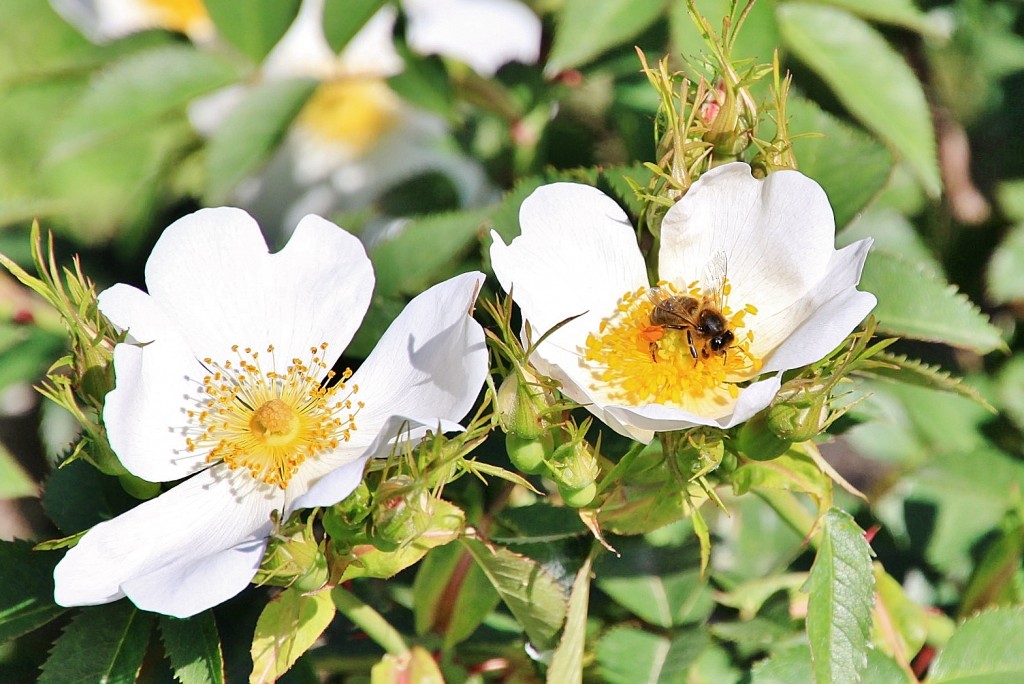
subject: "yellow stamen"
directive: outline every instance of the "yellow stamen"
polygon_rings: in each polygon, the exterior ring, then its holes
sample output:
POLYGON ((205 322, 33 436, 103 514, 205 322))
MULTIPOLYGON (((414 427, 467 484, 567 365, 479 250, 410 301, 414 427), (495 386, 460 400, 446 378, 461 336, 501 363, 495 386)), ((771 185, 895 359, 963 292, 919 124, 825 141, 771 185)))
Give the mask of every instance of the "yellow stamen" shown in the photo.
POLYGON ((399 99, 383 80, 372 78, 346 78, 320 85, 298 115, 297 125, 327 141, 345 145, 353 155, 361 155, 375 145, 380 138, 397 124, 399 99))
POLYGON ((284 489, 303 462, 348 441, 356 427, 355 418, 363 403, 351 401, 358 388, 345 385, 352 372, 345 369, 338 383, 326 388, 320 379, 333 380, 335 373, 328 370, 322 356, 328 345, 310 348, 309 362, 294 358, 282 374, 277 372, 273 346, 266 348, 272 359, 271 370, 262 370, 257 351, 232 347, 238 359, 216 363, 210 357, 202 360, 209 372, 202 380, 202 395, 197 399, 198 409, 187 412, 190 423, 186 431, 186 445, 189 452, 207 452, 207 462, 225 462, 231 469, 246 468, 254 479, 284 489))
MULTIPOLYGON (((609 398, 627 405, 639 406, 653 403, 684 408, 711 403, 724 408, 739 394, 737 383, 752 378, 761 367, 761 361, 749 352, 754 336, 753 330, 745 328, 746 316, 757 313, 753 306, 744 306, 737 313, 725 306, 723 311, 736 338, 723 354, 701 354, 702 345, 694 338, 698 358, 694 358, 687 331, 650 325, 654 302, 647 296, 647 287, 622 296, 614 314, 602 322, 597 333, 588 335, 584 355, 591 366, 595 383, 608 388, 609 398)), ((686 294, 700 299, 702 291, 695 282, 688 287, 686 294)), ((675 291, 669 284, 659 285, 660 290, 675 291)))
POLYGON ((151 8, 158 18, 160 26, 170 30, 188 33, 199 27, 210 23, 210 18, 202 0, 143 0, 143 3, 151 8))

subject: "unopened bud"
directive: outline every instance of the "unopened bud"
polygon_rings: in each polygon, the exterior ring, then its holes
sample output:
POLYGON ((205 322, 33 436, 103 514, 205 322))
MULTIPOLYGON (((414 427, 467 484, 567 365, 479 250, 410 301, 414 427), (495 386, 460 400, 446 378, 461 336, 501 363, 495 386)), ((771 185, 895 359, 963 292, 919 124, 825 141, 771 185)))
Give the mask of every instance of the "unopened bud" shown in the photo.
POLYGON ((777 458, 787 451, 792 444, 791 440, 780 438, 768 425, 766 411, 762 411, 747 421, 742 425, 733 442, 735 449, 749 459, 759 461, 767 461, 777 458))
POLYGON ((321 588, 327 583, 329 576, 327 560, 321 546, 306 527, 303 530, 285 538, 272 537, 258 573, 254 579, 255 583, 294 587, 303 592, 315 591, 321 588))
POLYGON ((381 483, 377 489, 374 498, 371 541, 379 550, 392 551, 417 538, 429 527, 433 506, 431 499, 426 489, 418 484, 409 475, 398 475, 381 483))
POLYGON ((807 441, 819 435, 828 418, 828 395, 827 390, 813 393, 796 395, 793 399, 772 406, 768 411, 766 420, 768 428, 780 438, 795 442, 807 441))
POLYGON ((337 539, 350 536, 353 530, 360 527, 369 515, 371 508, 371 494, 365 480, 361 480, 355 489, 343 500, 325 510, 323 518, 324 527, 330 536, 337 539))
POLYGON ((742 88, 729 86, 720 78, 715 88, 709 92, 701 108, 701 115, 708 130, 703 137, 704 141, 713 144, 716 157, 736 157, 750 145, 753 135, 751 124, 754 118, 747 110, 752 101, 742 88))
POLYGON ((527 474, 540 474, 547 469, 546 461, 551 457, 554 449, 552 434, 548 431, 541 434, 538 438, 530 439, 525 439, 511 432, 506 435, 506 449, 511 463, 520 471, 527 474))
POLYGON ((567 505, 578 508, 586 506, 592 502, 597 492, 596 481, 599 471, 597 461, 591 449, 582 440, 564 444, 555 449, 551 461, 551 476, 556 482, 560 494, 567 505))
POLYGON ((535 439, 547 432, 542 416, 543 411, 547 408, 543 390, 530 382, 531 378, 523 380, 517 373, 513 373, 504 380, 498 391, 498 410, 501 423, 504 430, 524 439, 535 439))

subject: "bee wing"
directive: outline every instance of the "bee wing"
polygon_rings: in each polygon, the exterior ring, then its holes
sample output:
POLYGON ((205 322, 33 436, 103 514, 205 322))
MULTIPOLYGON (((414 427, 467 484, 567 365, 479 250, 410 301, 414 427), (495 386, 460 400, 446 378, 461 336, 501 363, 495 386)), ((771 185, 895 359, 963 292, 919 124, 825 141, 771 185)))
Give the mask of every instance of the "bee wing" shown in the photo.
POLYGON ((705 299, 713 304, 719 310, 724 308, 724 293, 727 277, 727 257, 724 250, 718 250, 711 255, 705 267, 702 282, 703 295, 705 299))

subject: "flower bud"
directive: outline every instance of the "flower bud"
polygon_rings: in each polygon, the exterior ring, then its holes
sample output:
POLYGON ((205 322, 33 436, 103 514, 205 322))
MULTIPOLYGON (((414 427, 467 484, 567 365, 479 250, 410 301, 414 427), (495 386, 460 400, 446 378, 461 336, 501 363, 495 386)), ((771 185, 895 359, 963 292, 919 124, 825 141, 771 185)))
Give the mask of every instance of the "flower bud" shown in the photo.
POLYGON ((551 457, 554 449, 552 434, 548 431, 541 434, 537 439, 525 439, 511 432, 506 435, 506 449, 511 463, 520 471, 527 474, 540 474, 547 469, 546 461, 551 457))
POLYGON ((429 527, 433 508, 433 504, 429 493, 408 475, 399 475, 382 482, 375 492, 372 519, 371 543, 379 549, 385 551, 392 551, 415 539, 429 527))
POLYGON ((351 535, 352 530, 359 528, 371 512, 371 493, 364 479, 346 498, 325 510, 323 518, 323 524, 328 534, 333 538, 339 538, 351 535))
POLYGON ((753 135, 751 123, 756 117, 756 112, 747 111, 753 106, 753 100, 743 88, 727 85, 724 79, 719 79, 715 88, 710 91, 700 109, 701 116, 708 129, 702 139, 714 146, 716 157, 736 157, 750 145, 753 135))
POLYGON ((742 425, 733 442, 735 449, 751 460, 766 461, 777 458, 787 451, 792 444, 792 440, 782 439, 768 425, 766 411, 763 411, 747 421, 742 425))
POLYGON ((498 391, 498 412, 502 427, 507 432, 527 440, 539 438, 547 431, 542 415, 546 407, 543 391, 536 384, 531 384, 532 378, 521 379, 518 373, 513 373, 504 380, 498 391))
POLYGON ((589 505, 597 494, 596 481, 599 471, 597 461, 591 449, 582 440, 562 444, 553 451, 550 467, 551 476, 556 482, 560 494, 567 505, 578 508, 589 505))
POLYGON ((819 435, 828 418, 828 402, 829 398, 827 390, 798 394, 792 399, 772 406, 768 411, 766 421, 768 428, 780 438, 794 442, 801 442, 809 440, 819 435))
POLYGON ((259 571, 253 581, 260 584, 294 587, 303 592, 315 591, 321 588, 327 583, 329 576, 326 556, 309 528, 304 526, 301 531, 286 537, 272 537, 259 571))

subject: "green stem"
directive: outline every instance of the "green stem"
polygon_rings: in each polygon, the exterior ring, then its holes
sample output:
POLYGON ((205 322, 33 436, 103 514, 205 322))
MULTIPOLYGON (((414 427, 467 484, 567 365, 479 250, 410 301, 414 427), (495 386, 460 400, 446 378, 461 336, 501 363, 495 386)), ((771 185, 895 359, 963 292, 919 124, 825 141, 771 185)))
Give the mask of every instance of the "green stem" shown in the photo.
POLYGON ((615 465, 601 481, 598 486, 598 494, 604 491, 607 487, 621 479, 622 474, 628 470, 628 469, 646 446, 645 444, 637 442, 620 459, 615 465))
POLYGON ((333 601, 338 610, 352 622, 359 627, 375 642, 391 655, 398 656, 409 654, 409 648, 400 633, 375 610, 353 594, 339 586, 334 588, 331 593, 333 601))
POLYGON ((764 501, 779 515, 781 519, 808 542, 812 548, 817 549, 819 545, 818 535, 814 534, 815 530, 816 518, 804 507, 793 493, 785 490, 767 489, 760 489, 753 492, 764 501))

